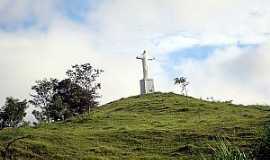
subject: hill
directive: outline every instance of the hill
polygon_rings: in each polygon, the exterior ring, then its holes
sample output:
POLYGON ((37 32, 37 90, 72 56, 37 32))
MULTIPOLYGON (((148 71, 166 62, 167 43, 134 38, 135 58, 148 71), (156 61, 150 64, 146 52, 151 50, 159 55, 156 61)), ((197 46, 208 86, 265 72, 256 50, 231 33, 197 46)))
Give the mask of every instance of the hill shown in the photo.
POLYGON ((215 146, 218 137, 226 137, 235 145, 241 148, 247 153, 252 150, 252 146, 261 135, 263 127, 268 119, 269 111, 263 106, 253 106, 235 105, 223 102, 210 102, 197 99, 190 97, 186 97, 171 93, 155 93, 142 96, 135 96, 115 101, 100 107, 88 115, 65 122, 54 123, 50 124, 43 124, 35 128, 25 127, 17 129, 5 129, 0 132, 0 142, 3 143, 15 137, 19 137, 23 135, 31 135, 31 138, 17 141, 13 146, 16 159, 86 159, 190 159, 197 159, 202 156, 207 157, 212 155, 210 146, 215 146))

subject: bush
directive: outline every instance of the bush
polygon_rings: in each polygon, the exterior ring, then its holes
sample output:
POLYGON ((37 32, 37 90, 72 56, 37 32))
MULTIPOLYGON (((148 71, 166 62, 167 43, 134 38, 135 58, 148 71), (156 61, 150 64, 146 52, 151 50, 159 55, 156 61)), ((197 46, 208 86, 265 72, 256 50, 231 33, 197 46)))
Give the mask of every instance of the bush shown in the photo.
POLYGON ((263 135, 261 139, 255 148, 254 153, 255 156, 257 160, 261 160, 268 159, 270 158, 270 126, 266 126, 264 130, 264 131, 263 135))

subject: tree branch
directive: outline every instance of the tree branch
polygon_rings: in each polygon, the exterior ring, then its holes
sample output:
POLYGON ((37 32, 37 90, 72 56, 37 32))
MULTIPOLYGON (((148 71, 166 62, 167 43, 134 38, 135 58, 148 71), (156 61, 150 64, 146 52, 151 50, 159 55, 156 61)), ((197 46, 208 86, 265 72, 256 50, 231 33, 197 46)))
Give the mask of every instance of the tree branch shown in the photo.
POLYGON ((17 141, 22 139, 31 138, 31 137, 32 136, 28 135, 26 136, 19 137, 9 141, 9 142, 6 143, 6 146, 4 146, 4 150, 2 152, 1 150, 1 155, 3 159, 4 160, 6 160, 8 156, 10 160, 12 156, 10 152, 9 151, 10 146, 16 142, 17 141))

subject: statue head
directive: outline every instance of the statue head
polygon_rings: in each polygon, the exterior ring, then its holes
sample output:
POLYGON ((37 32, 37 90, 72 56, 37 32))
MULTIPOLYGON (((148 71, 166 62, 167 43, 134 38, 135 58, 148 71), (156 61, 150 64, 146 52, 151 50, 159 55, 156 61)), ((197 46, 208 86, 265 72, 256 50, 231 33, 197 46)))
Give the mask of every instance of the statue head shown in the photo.
POLYGON ((144 50, 143 53, 144 56, 146 54, 146 50, 144 50))

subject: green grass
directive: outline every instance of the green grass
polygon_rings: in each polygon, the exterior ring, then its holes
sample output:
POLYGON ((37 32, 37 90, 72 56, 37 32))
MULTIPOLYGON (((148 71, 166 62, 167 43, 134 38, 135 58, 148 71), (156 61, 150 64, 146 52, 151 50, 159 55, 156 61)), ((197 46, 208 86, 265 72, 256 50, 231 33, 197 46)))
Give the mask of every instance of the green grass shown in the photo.
POLYGON ((88 115, 65 122, 49 124, 43 124, 36 128, 5 129, 0 132, 0 140, 1 144, 12 138, 24 135, 32 135, 33 138, 18 141, 13 147, 15 150, 15 158, 20 159, 81 159, 87 160, 94 159, 110 160, 113 159, 182 159, 201 159, 201 157, 210 158, 214 153, 211 147, 215 147, 216 141, 221 137, 225 137, 233 145, 239 148, 248 155, 253 149, 253 144, 262 136, 262 132, 265 124, 269 119, 269 110, 263 106, 250 106, 236 105, 218 102, 210 102, 188 97, 189 103, 187 106, 186 102, 187 98, 173 93, 156 93, 143 96, 135 96, 115 101, 100 107, 88 115))

